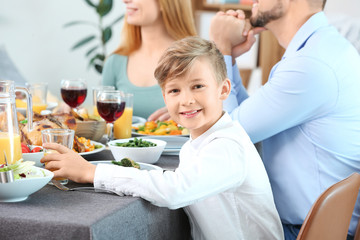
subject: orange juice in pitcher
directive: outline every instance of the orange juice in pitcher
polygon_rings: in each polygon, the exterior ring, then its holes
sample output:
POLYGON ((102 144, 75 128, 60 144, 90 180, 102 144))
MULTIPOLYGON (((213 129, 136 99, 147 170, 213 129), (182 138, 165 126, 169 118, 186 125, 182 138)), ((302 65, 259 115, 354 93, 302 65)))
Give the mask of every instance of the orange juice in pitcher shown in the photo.
POLYGON ((19 87, 15 87, 14 81, 6 80, 0 80, 0 115, 1 119, 0 132, 0 164, 5 164, 5 155, 9 165, 14 163, 19 160, 22 156, 21 150, 20 135, 16 110, 15 96, 15 92, 18 91, 23 93, 26 95, 27 105, 27 116, 28 122, 27 126, 29 133, 32 129, 32 116, 33 118, 31 95, 26 88, 19 87))
POLYGON ((0 164, 5 164, 4 151, 6 154, 6 156, 8 164, 13 164, 17 161, 22 158, 21 147, 20 138, 19 134, 11 134, 7 132, 0 132, 0 164))

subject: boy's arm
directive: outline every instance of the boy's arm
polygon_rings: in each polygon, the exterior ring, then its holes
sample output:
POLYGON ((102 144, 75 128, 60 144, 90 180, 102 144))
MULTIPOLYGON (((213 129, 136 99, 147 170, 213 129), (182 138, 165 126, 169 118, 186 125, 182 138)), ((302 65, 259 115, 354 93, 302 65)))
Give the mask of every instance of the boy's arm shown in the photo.
POLYGON ((131 195, 135 197, 141 197, 155 205, 174 209, 190 205, 196 202, 234 187, 242 183, 247 174, 245 161, 241 161, 244 155, 235 142, 218 138, 214 140, 201 150, 201 154, 195 156, 188 154, 189 158, 184 160, 176 171, 144 171, 132 168, 127 168, 102 164, 97 165, 94 182, 94 187, 113 190, 126 195, 131 195))

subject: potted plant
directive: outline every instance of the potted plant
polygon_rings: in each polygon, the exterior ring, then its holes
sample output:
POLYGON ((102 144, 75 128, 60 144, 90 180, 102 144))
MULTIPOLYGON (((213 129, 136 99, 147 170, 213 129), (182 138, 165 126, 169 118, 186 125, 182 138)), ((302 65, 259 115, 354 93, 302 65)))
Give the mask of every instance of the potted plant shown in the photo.
POLYGON ((98 22, 96 23, 91 22, 82 20, 74 21, 68 23, 63 26, 68 27, 78 25, 89 25, 95 27, 95 32, 84 38, 75 43, 71 50, 75 50, 86 45, 90 45, 90 47, 86 53, 86 57, 89 58, 89 67, 93 66, 97 72, 101 74, 102 72, 104 61, 107 54, 106 49, 106 45, 112 36, 112 27, 118 22, 124 18, 124 13, 112 21, 108 26, 103 23, 103 18, 106 17, 111 10, 113 6, 113 0, 101 0, 95 3, 91 0, 84 0, 88 5, 95 10, 98 16, 98 22))

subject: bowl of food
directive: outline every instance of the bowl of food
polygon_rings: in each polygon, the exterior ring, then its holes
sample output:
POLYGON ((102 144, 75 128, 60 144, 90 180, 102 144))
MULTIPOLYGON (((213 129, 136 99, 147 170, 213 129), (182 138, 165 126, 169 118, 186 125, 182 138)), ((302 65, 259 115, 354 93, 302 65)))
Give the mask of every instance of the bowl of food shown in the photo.
POLYGON ((32 162, 25 161, 21 161, 21 160, 8 167, 0 164, 0 171, 7 171, 9 167, 13 172, 14 178, 15 178, 13 182, 0 183, 0 202, 16 202, 26 200, 28 196, 36 192, 46 185, 52 178, 54 174, 48 170, 34 166, 32 162))
POLYGON ((43 165, 40 161, 41 159, 44 155, 43 148, 42 146, 28 145, 27 145, 23 143, 21 144, 22 150, 22 157, 24 161, 30 161, 35 162, 35 166, 40 167, 44 166, 43 165))
POLYGON ((139 138, 132 138, 128 139, 120 139, 114 140, 109 142, 108 145, 116 161, 120 161, 124 158, 128 158, 136 162, 147 163, 151 164, 156 163, 159 159, 166 145, 166 142, 162 140, 149 138, 145 139, 139 138))

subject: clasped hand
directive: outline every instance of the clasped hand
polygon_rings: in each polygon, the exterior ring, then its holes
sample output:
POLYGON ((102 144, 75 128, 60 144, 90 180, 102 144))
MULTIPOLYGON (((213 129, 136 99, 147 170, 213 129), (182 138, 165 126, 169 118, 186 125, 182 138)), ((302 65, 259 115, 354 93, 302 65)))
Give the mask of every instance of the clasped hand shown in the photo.
POLYGON ((229 10, 226 12, 218 12, 212 20, 210 27, 210 39, 215 42, 215 43, 223 55, 230 55, 235 58, 250 50, 256 40, 255 35, 267 29, 264 28, 252 28, 250 23, 248 19, 245 19, 245 15, 243 11, 239 10, 229 10))

